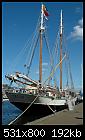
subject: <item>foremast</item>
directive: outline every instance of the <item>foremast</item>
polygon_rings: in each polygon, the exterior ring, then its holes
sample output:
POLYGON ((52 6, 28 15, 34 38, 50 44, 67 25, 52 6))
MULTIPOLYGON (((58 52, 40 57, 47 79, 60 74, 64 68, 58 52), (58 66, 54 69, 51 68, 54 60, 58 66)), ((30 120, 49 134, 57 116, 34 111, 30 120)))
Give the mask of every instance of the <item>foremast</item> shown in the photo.
POLYGON ((42 3, 41 10, 41 15, 40 28, 40 52, 39 65, 39 82, 41 85, 42 79, 42 35, 45 29, 44 24, 44 14, 43 7, 44 5, 42 3))

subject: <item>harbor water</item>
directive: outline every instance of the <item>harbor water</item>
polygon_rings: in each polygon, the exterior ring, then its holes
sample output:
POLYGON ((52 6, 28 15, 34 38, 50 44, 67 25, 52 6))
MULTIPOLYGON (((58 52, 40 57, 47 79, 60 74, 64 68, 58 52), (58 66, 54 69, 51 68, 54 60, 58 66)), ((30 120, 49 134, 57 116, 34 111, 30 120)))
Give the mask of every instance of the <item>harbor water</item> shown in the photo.
MULTIPOLYGON (((23 112, 20 110, 8 101, 6 100, 7 101, 3 101, 2 104, 2 125, 7 125, 12 121, 19 115, 23 112)), ((27 114, 23 115, 24 116, 20 119, 22 120, 19 120, 18 125, 23 125, 23 124, 31 122, 38 119, 49 115, 48 113, 46 114, 38 114, 32 115, 34 114, 26 115, 27 114)), ((63 110, 65 108, 61 108, 59 107, 58 106, 57 111, 63 110)))
POLYGON ((17 108, 8 101, 3 101, 2 106, 2 125, 7 125, 8 124, 19 115, 22 111, 17 108))
MULTIPOLYGON (((2 125, 7 125, 12 121, 15 119, 17 119, 15 118, 23 112, 20 110, 8 101, 3 101, 2 106, 2 125)), ((48 115, 48 113, 46 114, 37 114, 33 115, 33 114, 28 115, 26 114, 21 117, 17 124, 17 125, 21 125, 25 123, 30 122, 45 116, 46 115, 48 115)))
MULTIPOLYGON (((10 101, 3 101, 2 106, 2 125, 8 125, 9 123, 15 119, 17 119, 15 118, 19 116, 17 115, 19 115, 23 112, 20 110, 9 102, 10 101)), ((38 114, 40 113, 37 114, 36 112, 35 115, 31 113, 30 115, 25 114, 21 117, 17 123, 17 125, 22 125, 26 123, 31 122, 35 120, 39 119, 43 117, 48 116, 48 115, 53 113, 51 110, 49 114, 49 112, 44 113, 46 114, 42 113, 38 114)), ((61 107, 63 108, 59 107, 58 106, 57 111, 63 110, 65 108, 61 107)))

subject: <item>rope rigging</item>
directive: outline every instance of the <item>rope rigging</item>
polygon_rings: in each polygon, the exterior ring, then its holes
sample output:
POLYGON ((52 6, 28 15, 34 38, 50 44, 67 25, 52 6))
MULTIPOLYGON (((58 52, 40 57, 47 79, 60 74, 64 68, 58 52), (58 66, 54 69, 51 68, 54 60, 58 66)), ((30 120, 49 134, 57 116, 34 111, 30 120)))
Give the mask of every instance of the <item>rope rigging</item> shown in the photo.
POLYGON ((32 64, 33 56, 34 58, 35 49, 37 45, 39 37, 39 33, 38 36, 34 46, 32 50, 31 56, 30 59, 28 67, 27 65, 28 70, 27 75, 29 74, 30 68, 32 64))
POLYGON ((33 40, 31 43, 31 45, 28 56, 27 57, 25 64, 26 67, 27 65, 27 76, 29 74, 30 68, 32 64, 33 57, 35 52, 35 48, 36 48, 39 36, 39 31, 37 36, 36 32, 39 30, 39 23, 40 25, 39 19, 40 21, 40 15, 38 19, 38 20, 35 31, 35 35, 34 35, 32 40, 33 40), (27 64, 27 62, 30 58, 30 60, 27 64), (32 47, 33 45, 33 49, 32 47), (30 55, 31 55, 31 56, 30 57, 30 55), (29 63, 29 64, 28 65, 28 63, 29 63))
POLYGON ((69 71, 71 82, 71 88, 74 89, 74 85, 72 76, 71 69, 70 60, 69 63, 69 71))
POLYGON ((74 85, 71 71, 71 68, 69 56, 66 43, 66 39, 65 34, 63 34, 64 38, 64 44, 65 44, 64 48, 67 55, 66 60, 66 61, 65 65, 67 70, 66 71, 67 77, 67 81, 66 86, 69 87, 69 79, 70 77, 71 87, 73 89, 74 89, 74 85))
MULTIPOLYGON (((28 54, 27 58, 30 54, 31 48, 34 41, 36 37, 36 31, 38 30, 39 26, 39 22, 40 16, 39 16, 37 24, 35 30, 30 37, 26 42, 23 48, 19 50, 16 56, 12 62, 10 66, 8 71, 9 71, 13 70, 12 71, 16 68, 17 68, 18 65, 21 59, 22 58, 26 56, 25 54, 28 52, 28 54), (28 48, 29 48, 29 49, 28 50, 28 48)), ((26 60, 27 62, 27 59, 26 60)), ((28 60, 29 60, 29 59, 28 58, 28 60)), ((21 60, 21 62, 22 62, 22 61, 21 60)))
MULTIPOLYGON (((15 67, 17 65, 19 58, 22 58, 20 57, 23 53, 23 56, 25 52, 27 53, 28 51, 28 54, 26 58, 25 65, 24 65, 27 69, 27 77, 28 75, 29 74, 32 63, 32 62, 35 52, 36 47, 38 42, 39 36, 40 19, 40 16, 39 16, 37 24, 35 30, 32 35, 30 39, 28 40, 27 41, 25 45, 21 51, 19 51, 18 55, 16 55, 14 63, 13 61, 12 64, 14 66, 10 66, 10 69, 14 70, 13 69, 12 67, 15 67), (32 38, 32 42, 31 40, 32 38), (28 48, 29 46, 29 50, 28 48), (28 61, 29 59, 29 63, 28 61)), ((45 31, 43 36, 45 39, 46 44, 48 51, 50 59, 50 63, 51 69, 50 75, 48 79, 48 80, 47 79, 44 83, 47 81, 48 81, 48 83, 50 82, 53 77, 55 88, 56 86, 56 82, 55 78, 56 79, 54 67, 54 60, 55 60, 54 56, 56 55, 54 55, 55 53, 58 57, 58 48, 59 50, 58 44, 58 40, 59 30, 58 32, 55 43, 53 50, 53 52, 51 53, 48 40, 46 32, 45 31)), ((68 78, 68 75, 70 75, 71 83, 71 88, 74 88, 74 85, 72 77, 70 62, 69 57, 66 56, 66 60, 68 61, 65 65, 69 64, 68 65, 68 68, 66 65, 67 70, 66 75, 67 73, 67 87, 69 82, 68 78)), ((67 55, 66 44, 65 47, 62 47, 66 50, 65 51, 67 55)), ((11 86, 12 82, 12 80, 10 84, 11 86)), ((45 24, 45 20, 44 18, 44 22, 45 24)), ((65 39, 64 42, 65 44, 65 39)), ((60 63, 63 61, 59 62, 60 63)), ((58 60, 57 58, 56 60, 58 60)), ((57 65, 59 65, 58 63, 57 65)), ((63 51, 64 53, 64 50, 63 51)))
POLYGON ((57 54, 58 57, 58 49, 59 49, 58 45, 59 47, 58 42, 59 30, 56 37, 56 40, 54 45, 53 52, 52 53, 55 58, 55 54, 57 54))
MULTIPOLYGON (((53 59, 54 60, 58 60, 57 61, 53 61, 57 63, 53 64, 54 65, 59 62, 58 57, 58 49, 59 49, 58 45, 59 47, 58 43, 59 31, 58 32, 56 38, 56 39, 52 53, 53 59), (55 58, 56 58, 57 59, 55 59, 55 58)), ((56 73, 54 73, 54 77, 56 80, 55 75, 56 73)), ((51 71, 50 74, 52 71, 51 69, 51 71)), ((57 82, 56 81, 56 83, 57 83, 57 82)))
MULTIPOLYGON (((46 43, 47 48, 49 53, 50 59, 51 71, 52 71, 54 66, 54 62, 52 56, 49 46, 49 43, 48 42, 46 33, 45 32, 44 36, 46 43)), ((53 78, 55 86, 56 88, 56 85, 55 74, 53 78)), ((48 82, 49 83, 51 79, 51 77, 48 82)))
POLYGON ((67 54, 65 54, 61 61, 60 61, 52 71, 49 77, 45 80, 44 84, 52 77, 53 77, 54 74, 57 68, 59 67, 60 63, 63 63, 61 62, 65 59, 66 55, 67 54))
POLYGON ((66 87, 69 88, 69 79, 68 66, 68 53, 67 48, 65 35, 64 30, 63 28, 63 40, 64 44, 63 42, 64 46, 63 48, 65 49, 63 50, 67 55, 65 60, 65 64, 66 74, 67 81, 66 82, 66 87))
MULTIPOLYGON (((13 61, 13 62, 10 67, 12 69, 14 69, 18 64, 20 59, 23 58, 24 53, 27 51, 28 45, 30 47, 31 40, 31 36, 28 41, 27 39, 27 41, 23 48, 21 49, 20 50, 13 61)), ((33 36, 33 35, 32 34, 32 36, 33 36)))
POLYGON ((27 64, 30 57, 31 51, 32 53, 32 48, 33 44, 35 41, 37 37, 37 31, 39 30, 39 26, 40 22, 39 24, 40 17, 40 15, 38 19, 38 20, 35 31, 34 30, 34 34, 31 41, 30 42, 30 46, 28 55, 26 59, 25 64, 27 64))

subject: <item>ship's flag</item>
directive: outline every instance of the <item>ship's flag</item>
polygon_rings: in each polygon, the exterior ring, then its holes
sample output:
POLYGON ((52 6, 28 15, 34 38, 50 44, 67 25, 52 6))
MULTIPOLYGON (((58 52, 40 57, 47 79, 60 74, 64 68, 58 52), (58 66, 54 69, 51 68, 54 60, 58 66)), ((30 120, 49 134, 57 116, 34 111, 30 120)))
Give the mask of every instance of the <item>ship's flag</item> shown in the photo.
POLYGON ((46 20, 48 15, 49 17, 49 14, 47 8, 46 9, 45 5, 43 5, 43 9, 44 15, 46 18, 46 20))

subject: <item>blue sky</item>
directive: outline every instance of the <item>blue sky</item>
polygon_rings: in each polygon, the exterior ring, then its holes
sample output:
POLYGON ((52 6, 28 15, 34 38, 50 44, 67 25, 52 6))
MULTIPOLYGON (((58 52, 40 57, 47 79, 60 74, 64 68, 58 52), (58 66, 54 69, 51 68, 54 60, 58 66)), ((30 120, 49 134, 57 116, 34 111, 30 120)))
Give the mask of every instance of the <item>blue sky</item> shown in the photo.
MULTIPOLYGON (((24 73, 26 73, 26 68, 24 68, 24 64, 25 64, 27 58, 26 57, 30 50, 30 46, 29 44, 28 49, 26 49, 26 54, 22 54, 24 53, 22 50, 23 48, 26 44, 27 40, 29 40, 34 32, 40 13, 41 6, 41 2, 27 2, 29 3, 23 2, 24 3, 18 2, 3 2, 2 5, 2 82, 4 83, 8 82, 5 79, 5 74, 11 73, 16 71, 20 71, 24 73), (21 59, 18 58, 18 57, 19 53, 21 57, 21 59), (20 53, 22 51, 21 55, 20 53)), ((82 79, 81 64, 83 64, 83 6, 82 2, 44 2, 45 6, 46 6, 48 11, 49 11, 49 16, 47 21, 46 22, 49 43, 50 45, 50 49, 52 52, 55 42, 57 33, 58 33, 60 21, 60 12, 62 8, 63 14, 63 20, 64 32, 66 39, 66 45, 70 53, 70 57, 71 69, 75 88, 81 87, 82 83, 82 79)), ((38 68, 39 66, 39 54, 38 56, 39 49, 39 45, 38 45, 37 45, 31 68, 30 75, 33 79, 38 80, 39 78, 38 74, 39 72, 38 68)), ((43 80, 45 80, 47 76, 48 78, 49 72, 49 58, 48 51, 45 44, 45 40, 43 43, 43 80)), ((57 84, 59 84, 59 69, 58 69, 55 74, 57 78, 57 84)), ((65 85, 65 70, 63 72, 63 85, 65 85)), ((63 69, 66 69, 65 68, 63 65, 63 69)), ((57 60, 56 56, 55 59, 57 60)), ((39 44, 39 40, 38 43, 39 44)))

